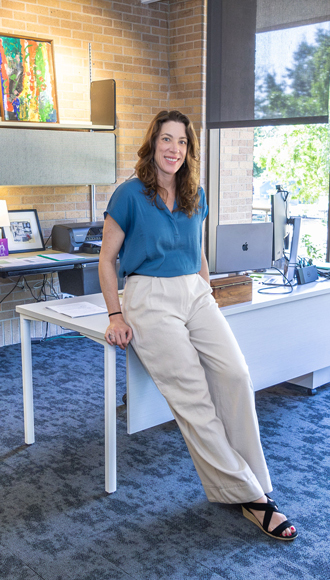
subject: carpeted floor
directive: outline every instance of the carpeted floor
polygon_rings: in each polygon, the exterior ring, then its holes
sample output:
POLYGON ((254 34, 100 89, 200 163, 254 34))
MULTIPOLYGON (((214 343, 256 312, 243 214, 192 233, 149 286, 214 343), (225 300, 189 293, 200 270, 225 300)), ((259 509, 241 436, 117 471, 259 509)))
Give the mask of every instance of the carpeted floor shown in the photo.
POLYGON ((329 563, 329 490, 330 388, 320 389, 316 396, 308 397, 297 389, 283 385, 257 393, 256 398, 262 439, 274 486, 274 498, 295 523, 300 535, 294 543, 279 542, 267 537, 241 516, 239 507, 208 503, 180 433, 174 421, 129 437, 126 432, 126 411, 121 399, 125 389, 125 358, 118 352, 118 492, 109 496, 104 491, 103 348, 85 338, 68 337, 49 340, 33 346, 36 443, 31 446, 24 445, 20 345, 0 348, 0 578, 6 580, 232 580, 306 580, 330 578, 329 563))

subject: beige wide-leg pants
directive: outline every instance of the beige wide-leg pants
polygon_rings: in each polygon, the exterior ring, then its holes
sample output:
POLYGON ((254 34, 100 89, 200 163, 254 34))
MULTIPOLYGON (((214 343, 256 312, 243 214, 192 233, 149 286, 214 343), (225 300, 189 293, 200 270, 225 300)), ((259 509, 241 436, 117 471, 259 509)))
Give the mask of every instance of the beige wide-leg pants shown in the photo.
POLYGON ((168 403, 185 440, 209 501, 229 503, 239 503, 252 501, 271 491, 272 487, 260 441, 253 390, 246 362, 228 324, 211 295, 211 288, 199 274, 194 274, 170 278, 135 275, 128 278, 124 291, 123 308, 124 319, 133 329, 132 346, 168 403))

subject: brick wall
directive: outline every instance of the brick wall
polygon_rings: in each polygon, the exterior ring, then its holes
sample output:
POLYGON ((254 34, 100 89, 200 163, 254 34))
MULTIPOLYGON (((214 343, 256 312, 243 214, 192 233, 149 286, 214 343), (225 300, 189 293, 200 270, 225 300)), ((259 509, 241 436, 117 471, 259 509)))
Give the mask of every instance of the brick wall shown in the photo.
MULTIPOLYGON (((60 122, 89 122, 89 44, 92 57, 92 80, 114 78, 116 82, 117 106, 117 185, 131 175, 137 159, 136 152, 150 119, 162 108, 178 108, 191 116, 201 139, 202 151, 204 155, 204 130, 205 46, 205 12, 206 0, 164 1, 144 5, 138 0, 111 1, 99 0, 68 1, 64 0, 0 0, 0 31, 54 40, 55 60, 60 122)), ((0 199, 6 199, 9 209, 37 208, 45 239, 49 236, 53 223, 90 221, 90 187, 79 187, 0 187, 0 199)), ((15 311, 15 304, 33 300, 28 289, 17 289, 0 304, 0 345, 19 342, 18 322, 15 311)), ((115 188, 114 184, 96 188, 96 218, 101 219, 109 197, 115 188)), ((0 281, 0 301, 18 279, 0 281)), ((39 325, 32 332, 40 337, 46 330, 39 325)), ((40 278, 33 279, 33 285, 39 284, 40 278)), ((49 333, 59 332, 57 328, 50 328, 49 333)), ((202 183, 205 164, 202 158, 202 183)))
POLYGON ((170 95, 169 100, 171 108, 177 108, 184 111, 191 118, 200 141, 201 157, 201 184, 205 187, 205 141, 206 137, 205 124, 206 67, 206 1, 202 0, 179 1, 171 0, 170 4, 169 25, 169 67, 170 77, 169 81, 170 95))
POLYGON ((252 221, 253 168, 253 152, 254 132, 254 128, 244 128, 242 129, 225 129, 221 130, 220 144, 220 202, 219 206, 220 212, 219 218, 221 223, 248 223, 252 221))

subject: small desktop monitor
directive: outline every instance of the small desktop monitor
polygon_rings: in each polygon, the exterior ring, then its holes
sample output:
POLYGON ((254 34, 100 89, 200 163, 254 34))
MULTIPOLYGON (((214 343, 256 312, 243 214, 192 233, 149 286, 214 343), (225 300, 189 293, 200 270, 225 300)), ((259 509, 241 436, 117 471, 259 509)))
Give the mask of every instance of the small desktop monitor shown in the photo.
POLYGON ((276 193, 271 196, 271 218, 273 225, 273 262, 283 258, 285 249, 288 249, 289 236, 288 219, 288 193, 279 189, 276 193))
POLYGON ((283 270, 286 278, 290 282, 294 281, 298 256, 299 239, 301 224, 301 217, 289 218, 289 202, 288 204, 289 193, 283 189, 278 184, 276 193, 271 196, 271 212, 273 227, 273 256, 274 266, 278 263, 279 268, 283 270), (285 265, 279 261, 285 257, 285 265))
POLYGON ((216 274, 239 272, 254 270, 262 270, 271 268, 272 264, 272 255, 273 225, 270 221, 263 223, 231 224, 218 225, 216 235, 216 274))

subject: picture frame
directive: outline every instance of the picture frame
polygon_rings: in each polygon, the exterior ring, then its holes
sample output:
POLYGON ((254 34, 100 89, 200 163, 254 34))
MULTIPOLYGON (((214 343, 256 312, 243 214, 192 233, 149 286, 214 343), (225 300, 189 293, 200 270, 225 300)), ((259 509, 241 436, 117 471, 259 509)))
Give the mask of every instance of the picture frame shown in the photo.
POLYGON ((53 41, 48 39, 35 38, 27 36, 21 36, 0 32, 0 113, 3 121, 18 122, 55 123, 59 122, 54 59, 53 41))
POLYGON ((33 209, 23 210, 10 210, 8 211, 10 226, 4 226, 4 231, 6 238, 8 241, 8 253, 19 253, 43 250, 45 250, 45 247, 42 233, 38 217, 37 210, 33 209))

